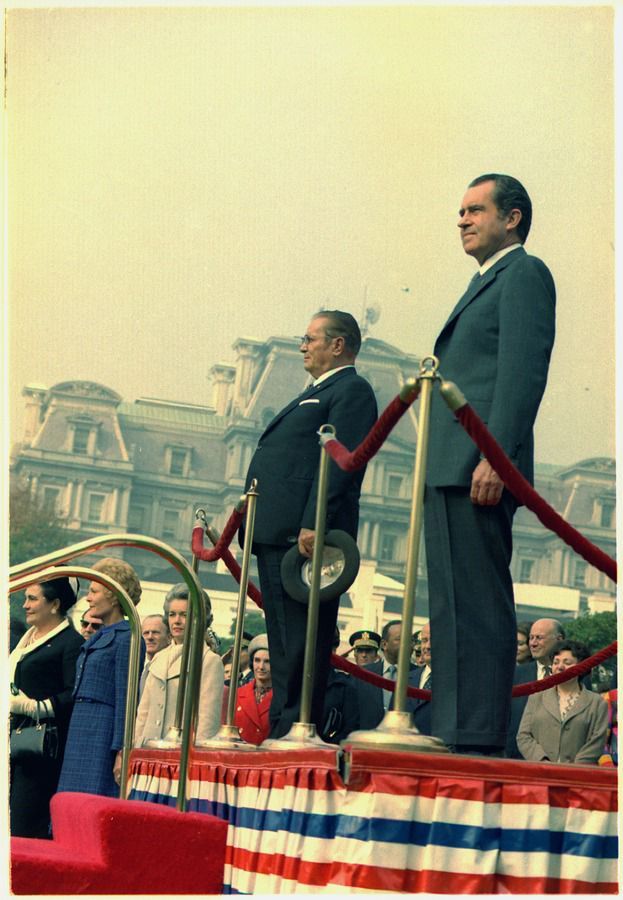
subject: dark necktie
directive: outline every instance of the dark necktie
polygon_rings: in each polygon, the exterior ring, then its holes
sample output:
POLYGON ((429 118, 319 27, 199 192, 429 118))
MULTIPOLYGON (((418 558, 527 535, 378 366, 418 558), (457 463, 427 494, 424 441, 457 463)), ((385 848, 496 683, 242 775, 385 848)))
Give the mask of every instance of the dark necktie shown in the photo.
POLYGON ((426 690, 431 690, 432 688, 432 673, 429 673, 424 683, 421 687, 426 690))
MULTIPOLYGON (((384 709, 388 710, 390 705, 393 692, 388 690, 383 689, 383 697, 384 709)), ((397 668, 396 665, 390 665, 384 675, 384 677, 391 680, 395 680, 397 668)))

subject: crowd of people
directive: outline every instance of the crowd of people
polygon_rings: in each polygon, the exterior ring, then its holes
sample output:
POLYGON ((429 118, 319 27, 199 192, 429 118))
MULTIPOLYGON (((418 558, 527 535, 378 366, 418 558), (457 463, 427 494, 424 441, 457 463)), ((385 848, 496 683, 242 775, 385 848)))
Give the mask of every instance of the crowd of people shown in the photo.
MULTIPOLYGON (((50 837, 49 802, 56 790, 117 796, 121 767, 131 628, 115 595, 98 582, 91 582, 86 598, 88 607, 79 619, 80 631, 73 627, 69 614, 77 599, 78 584, 75 578, 60 577, 25 590, 26 628, 10 655, 12 729, 37 715, 57 727, 60 747, 57 756, 11 761, 10 814, 14 836, 50 837)), ((572 679, 526 697, 514 698, 506 756, 533 761, 596 764, 606 751, 616 765, 612 711, 602 696, 590 689, 590 677, 572 679)), ((164 597, 163 615, 148 615, 142 620, 141 671, 134 747, 165 737, 175 721, 182 654, 189 600, 188 586, 175 584, 164 597)), ((352 731, 374 729, 393 706, 394 692, 334 669, 329 676, 319 734, 326 742, 339 743, 352 731)), ((240 654, 234 722, 245 741, 259 746, 271 733, 269 713, 273 695, 269 635, 244 633, 240 654)), ((569 668, 590 656, 588 649, 578 641, 566 640, 563 625, 553 618, 518 624, 515 684, 536 681, 569 668)), ((232 690, 231 649, 221 656, 210 647, 213 642, 211 602, 203 591, 207 630, 203 652, 195 736, 196 743, 212 737, 227 718, 228 692, 232 690)), ((391 680, 397 679, 402 621, 392 619, 379 633, 364 629, 351 633, 346 654, 360 667, 391 680)), ((432 690, 433 680, 430 625, 427 621, 412 638, 408 685, 432 690)), ((121 559, 105 558, 93 567, 115 579, 137 604, 142 589, 133 568, 121 559)), ((407 706, 420 733, 431 734, 430 701, 407 697, 407 706)), ((333 650, 342 643, 336 628, 333 650)))

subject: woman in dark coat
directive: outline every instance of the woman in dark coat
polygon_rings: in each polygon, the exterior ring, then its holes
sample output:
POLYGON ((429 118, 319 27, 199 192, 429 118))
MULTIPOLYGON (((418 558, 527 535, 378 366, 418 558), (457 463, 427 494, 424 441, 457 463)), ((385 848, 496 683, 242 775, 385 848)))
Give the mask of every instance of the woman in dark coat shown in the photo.
POLYGON ((24 606, 28 628, 10 655, 9 666, 13 692, 10 699, 11 727, 15 727, 27 718, 35 719, 37 700, 41 701, 40 716, 57 727, 59 738, 59 756, 53 760, 46 757, 19 762, 11 760, 10 809, 10 830, 14 836, 44 838, 49 836, 49 802, 57 788, 72 706, 72 692, 78 655, 84 642, 67 617, 67 612, 75 604, 78 581, 62 577, 44 583, 32 585, 26 589, 24 606))
POLYGON ((269 711, 272 698, 272 685, 267 635, 261 634, 252 639, 249 645, 250 662, 253 679, 242 686, 237 690, 234 724, 239 727, 241 736, 247 742, 258 745, 267 738, 270 731, 269 711))
MULTIPOLYGON (((103 621, 102 627, 85 642, 78 659, 74 692, 74 704, 58 791, 83 792, 115 797, 119 794, 117 779, 120 770, 124 731, 130 643, 130 625, 124 618, 120 604, 115 594, 97 582, 91 582, 87 598, 91 611, 103 621)), ((94 569, 110 576, 125 589, 136 605, 140 597, 141 588, 136 574, 130 565, 116 558, 106 558, 95 564, 94 569)))

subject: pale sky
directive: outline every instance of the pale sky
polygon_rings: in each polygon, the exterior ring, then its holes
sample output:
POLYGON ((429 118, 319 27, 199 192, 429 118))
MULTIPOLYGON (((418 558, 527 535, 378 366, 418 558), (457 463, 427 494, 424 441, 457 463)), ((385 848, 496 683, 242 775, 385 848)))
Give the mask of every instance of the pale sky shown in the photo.
POLYGON ((128 400, 144 395, 209 405, 213 396, 206 375, 214 362, 235 360, 231 346, 238 336, 301 335, 319 305, 341 307, 360 317, 365 298, 382 309, 372 335, 417 355, 431 354, 436 336, 476 267, 461 249, 456 214, 469 179, 486 172, 504 171, 523 181, 534 203, 533 225, 526 249, 549 265, 558 288, 557 335, 546 393, 536 425, 536 460, 561 464, 614 453, 614 240, 613 9, 593 6, 493 7, 350 6, 331 8, 106 8, 10 9, 6 20, 8 188, 9 407, 15 441, 21 437, 22 386, 81 379, 104 383, 128 400))

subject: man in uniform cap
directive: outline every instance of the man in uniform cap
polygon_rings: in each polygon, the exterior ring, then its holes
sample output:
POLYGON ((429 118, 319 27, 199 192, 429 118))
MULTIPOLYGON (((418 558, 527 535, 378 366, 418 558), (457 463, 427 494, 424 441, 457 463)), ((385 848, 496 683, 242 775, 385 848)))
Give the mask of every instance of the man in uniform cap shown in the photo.
POLYGON ((353 649, 356 664, 360 666, 365 666, 375 662, 379 659, 378 654, 381 642, 381 636, 373 631, 364 630, 360 630, 353 633, 349 638, 349 642, 353 649))

